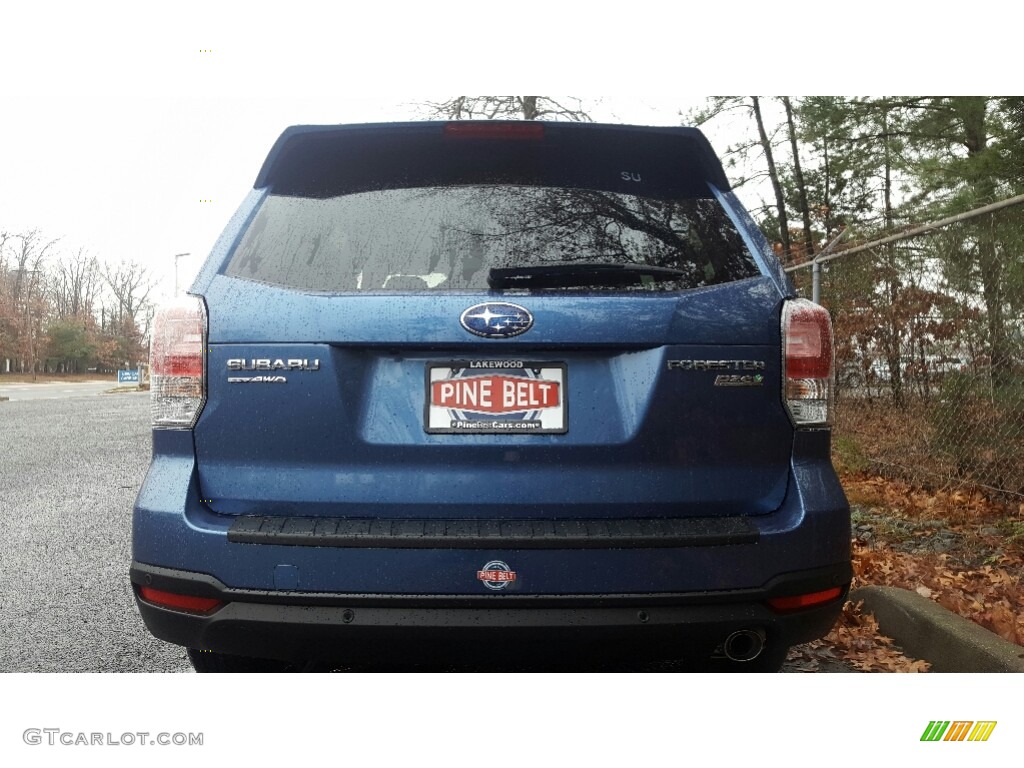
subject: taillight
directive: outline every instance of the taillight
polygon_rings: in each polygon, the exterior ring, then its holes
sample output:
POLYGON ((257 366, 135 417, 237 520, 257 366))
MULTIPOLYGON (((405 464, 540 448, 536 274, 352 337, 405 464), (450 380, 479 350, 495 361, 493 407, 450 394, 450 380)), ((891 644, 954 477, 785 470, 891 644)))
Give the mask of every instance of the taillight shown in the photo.
POLYGON ((205 356, 207 320, 204 302, 199 297, 187 296, 159 308, 154 317, 150 358, 150 371, 152 422, 153 428, 190 428, 194 425, 205 402, 205 356))
POLYGON ((784 395, 787 408, 793 421, 797 426, 810 425, 828 425, 831 421, 833 382, 833 339, 831 321, 827 310, 805 299, 798 299, 785 302, 782 315, 782 337, 784 368, 784 395))
POLYGON ((445 124, 443 131, 445 137, 452 138, 529 140, 539 140, 544 138, 544 124, 539 122, 526 122, 520 123, 495 120, 493 121, 456 121, 445 124))

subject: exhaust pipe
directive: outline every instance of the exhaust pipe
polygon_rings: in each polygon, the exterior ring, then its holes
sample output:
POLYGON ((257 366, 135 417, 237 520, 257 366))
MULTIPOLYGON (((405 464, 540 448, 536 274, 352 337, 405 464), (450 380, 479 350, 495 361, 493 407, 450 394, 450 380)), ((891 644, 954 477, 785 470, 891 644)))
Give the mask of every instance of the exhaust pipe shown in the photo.
POLYGON ((758 657, 764 648, 765 636, 763 632, 755 630, 743 629, 732 633, 728 636, 723 645, 723 652, 728 659, 735 662, 748 662, 758 657))

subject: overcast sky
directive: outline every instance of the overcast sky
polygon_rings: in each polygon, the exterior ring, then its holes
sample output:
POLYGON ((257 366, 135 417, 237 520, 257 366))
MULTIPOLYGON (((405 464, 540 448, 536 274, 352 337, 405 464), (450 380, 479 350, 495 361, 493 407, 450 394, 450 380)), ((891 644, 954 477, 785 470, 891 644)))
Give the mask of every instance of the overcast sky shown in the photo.
MULTIPOLYGON (((203 3, 181 0, 172 5, 111 2, 19 4, 0 18, 0 230, 16 232, 35 227, 60 240, 62 251, 84 249, 106 259, 134 259, 149 265, 161 279, 162 294, 173 290, 173 254, 190 252, 181 262, 181 285, 187 286, 220 231, 249 188, 271 144, 286 125, 416 119, 418 102, 466 93, 540 92, 591 95, 584 106, 599 121, 673 125, 709 91, 801 92, 775 75, 791 70, 762 31, 711 24, 698 8, 671 18, 659 4, 636 0, 614 19, 532 0, 518 0, 513 11, 461 0, 411 5, 379 4, 369 8, 299 0, 271 7, 248 3, 203 3)), ((819 70, 806 91, 828 92, 851 82, 836 78, 832 66, 819 70)), ((719 151, 734 138, 721 125, 708 136, 719 151)), ((844 19, 845 34, 856 32, 857 20, 844 19)), ((905 46, 892 50, 911 56, 915 50, 905 46)), ((883 66, 908 67, 894 58, 883 66)), ((916 19, 919 33, 930 21, 916 19)))

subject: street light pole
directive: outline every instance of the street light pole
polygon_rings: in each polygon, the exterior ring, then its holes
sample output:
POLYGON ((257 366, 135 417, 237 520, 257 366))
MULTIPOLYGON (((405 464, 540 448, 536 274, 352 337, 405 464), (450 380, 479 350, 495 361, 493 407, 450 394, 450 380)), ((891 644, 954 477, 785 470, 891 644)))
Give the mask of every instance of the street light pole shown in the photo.
POLYGON ((186 252, 174 255, 175 278, 174 291, 174 297, 177 298, 179 294, 178 267, 178 262, 180 258, 185 256, 189 256, 191 254, 186 252))

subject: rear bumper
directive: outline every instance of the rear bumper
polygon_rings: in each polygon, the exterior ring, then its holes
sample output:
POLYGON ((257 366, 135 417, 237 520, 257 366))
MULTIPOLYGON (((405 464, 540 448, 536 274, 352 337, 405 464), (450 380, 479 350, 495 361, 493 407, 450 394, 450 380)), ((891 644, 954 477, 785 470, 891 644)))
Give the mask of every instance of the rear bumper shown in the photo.
POLYGON ((130 571, 139 609, 147 628, 159 639, 188 647, 264 658, 363 661, 439 659, 477 662, 511 656, 580 658, 592 655, 649 659, 711 656, 732 632, 751 629, 764 635, 767 648, 788 646, 821 637, 828 632, 838 617, 851 577, 850 563, 777 576, 762 588, 709 593, 534 596, 530 595, 438 596, 319 593, 231 589, 212 576, 135 563, 130 571), (140 585, 169 592, 219 599, 224 605, 207 614, 193 614, 156 605, 139 597, 140 585), (840 597, 817 607, 786 613, 775 612, 766 602, 771 597, 810 593, 838 586, 843 587, 840 597))
POLYGON ((371 526, 365 534, 293 517, 278 529, 212 512, 202 503, 191 432, 155 431, 153 461, 134 508, 132 583, 168 592, 214 598, 225 604, 207 615, 188 614, 139 600, 139 610, 148 628, 159 639, 194 648, 269 658, 410 659, 410 655, 493 659, 496 653, 545 653, 573 659, 588 651, 654 658, 706 656, 734 631, 748 629, 764 633, 768 648, 810 641, 827 633, 841 610, 842 599, 793 613, 777 613, 767 605, 768 598, 806 594, 837 587, 845 591, 851 579, 849 508, 828 458, 828 433, 797 433, 786 496, 778 511, 712 526, 690 520, 656 531, 582 527, 579 531, 496 529, 495 536, 480 526, 464 535, 449 529, 407 531, 397 524, 379 536, 371 526), (494 592, 478 576, 494 560, 516 572, 516 578, 494 592))
MULTIPOLYGON (((614 520, 605 528, 568 529, 569 520, 547 532, 536 530, 541 521, 533 521, 530 532, 519 532, 514 521, 492 531, 479 526, 465 535, 446 525, 444 531, 408 530, 396 523, 385 533, 346 531, 338 520, 280 517, 282 529, 251 528, 258 519, 213 513, 202 501, 191 432, 166 430, 154 432, 153 462, 135 504, 133 523, 133 560, 150 565, 212 576, 231 588, 269 591, 291 589, 309 593, 459 595, 486 595, 490 592, 476 577, 488 561, 505 561, 518 576, 501 591, 502 596, 525 596, 717 593, 760 588, 781 574, 824 567, 851 560, 849 508, 828 458, 827 433, 798 434, 786 496, 776 512, 730 519, 662 521, 665 527, 645 529, 654 520, 637 520, 638 531, 626 531, 614 520)), ((431 526, 456 521, 432 520, 431 526)))

